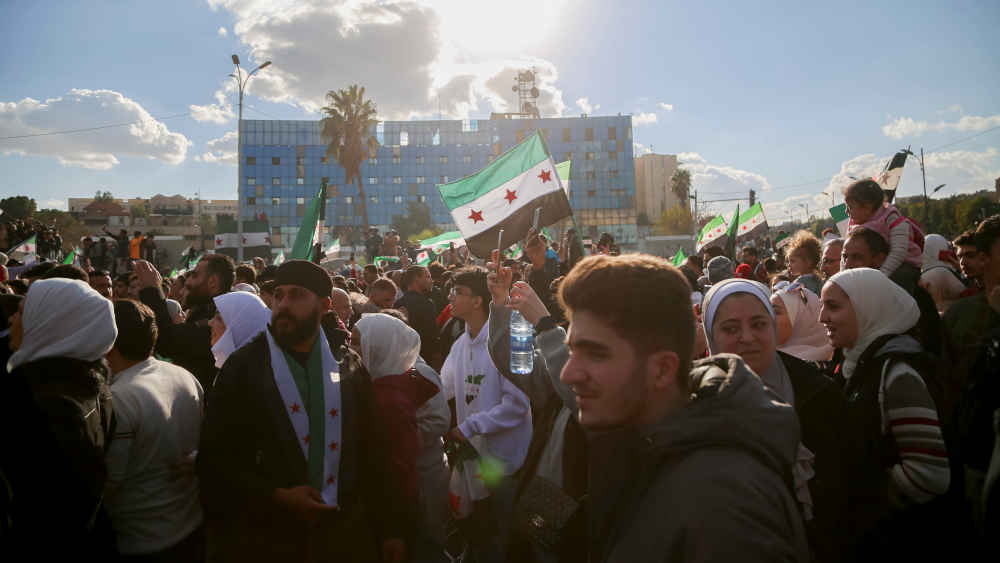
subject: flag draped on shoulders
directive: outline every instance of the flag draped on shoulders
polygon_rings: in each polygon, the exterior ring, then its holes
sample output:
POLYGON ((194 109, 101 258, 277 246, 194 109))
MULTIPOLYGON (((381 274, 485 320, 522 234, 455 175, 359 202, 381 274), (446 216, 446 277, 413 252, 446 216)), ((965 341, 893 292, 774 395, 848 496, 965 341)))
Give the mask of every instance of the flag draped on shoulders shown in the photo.
POLYGON ((541 208, 539 226, 546 226, 571 215, 571 209, 557 169, 539 132, 530 137, 506 152, 485 168, 474 174, 456 182, 438 185, 438 189, 472 254, 482 258, 488 257, 497 244, 499 230, 504 229, 505 247, 512 242, 524 238, 531 226, 535 210, 541 208))

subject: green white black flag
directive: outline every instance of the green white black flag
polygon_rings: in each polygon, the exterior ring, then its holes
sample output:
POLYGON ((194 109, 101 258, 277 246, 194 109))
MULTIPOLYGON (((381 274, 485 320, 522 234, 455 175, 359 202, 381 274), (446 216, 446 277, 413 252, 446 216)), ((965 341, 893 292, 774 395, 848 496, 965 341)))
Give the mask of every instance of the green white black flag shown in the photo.
POLYGON ((504 247, 513 242, 524 238, 531 226, 535 210, 541 208, 539 226, 546 226, 571 215, 570 205, 554 163, 539 132, 537 132, 505 153, 479 172, 453 183, 437 185, 442 197, 472 254, 482 258, 488 257, 497 244, 499 230, 504 229, 504 247))

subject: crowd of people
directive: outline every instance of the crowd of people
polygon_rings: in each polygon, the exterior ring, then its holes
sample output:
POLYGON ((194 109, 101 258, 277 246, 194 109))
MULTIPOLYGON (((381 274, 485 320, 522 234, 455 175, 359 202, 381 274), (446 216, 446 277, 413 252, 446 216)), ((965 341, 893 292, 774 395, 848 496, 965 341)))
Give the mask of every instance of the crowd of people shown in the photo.
POLYGON ((922 232, 885 200, 877 183, 859 180, 844 191, 851 218, 847 236, 793 232, 780 247, 747 244, 730 256, 723 245, 711 246, 675 267, 662 257, 620 253, 608 235, 586 257, 572 234, 558 242, 532 230, 522 243, 523 258, 480 257, 451 248, 428 266, 416 265, 397 233, 372 234, 364 266, 353 256, 336 272, 301 259, 270 266, 260 259, 240 264, 221 254, 205 254, 188 273, 166 280, 150 261, 130 256, 126 273, 45 262, 0 285, 6 441, 0 460, 1 539, 11 552, 51 558, 80 555, 139 561, 719 561, 797 561, 922 560, 992 552, 989 531, 1000 529, 1000 446, 1000 216, 992 216, 953 240, 922 232), (529 374, 511 368, 524 336, 510 327, 521 318, 532 326, 529 374))

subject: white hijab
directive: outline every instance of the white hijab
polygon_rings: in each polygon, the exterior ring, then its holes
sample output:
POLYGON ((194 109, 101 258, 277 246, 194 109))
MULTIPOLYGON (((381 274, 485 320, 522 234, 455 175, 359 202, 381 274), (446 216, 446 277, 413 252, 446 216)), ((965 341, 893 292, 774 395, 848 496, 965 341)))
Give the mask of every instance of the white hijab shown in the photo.
POLYGON ((930 234, 926 236, 924 246, 922 271, 925 272, 933 268, 943 267, 955 272, 954 264, 941 259, 941 253, 951 251, 952 247, 948 240, 940 234, 930 234))
POLYGON ((401 374, 413 367, 419 357, 420 345, 420 338, 417 332, 402 321, 392 316, 380 313, 365 313, 355 325, 361 336, 362 360, 373 380, 386 376, 401 374))
POLYGON ((920 316, 919 308, 911 295, 881 272, 870 268, 856 268, 842 271, 829 278, 829 282, 837 285, 848 295, 855 312, 858 327, 858 337, 853 347, 844 350, 845 358, 843 366, 843 375, 848 378, 852 375, 859 359, 872 342, 884 335, 905 333, 916 325, 920 316))
POLYGON ((99 360, 111 350, 117 337, 117 330, 111 301, 101 296, 85 282, 61 278, 53 278, 32 283, 25 299, 21 323, 24 331, 21 346, 9 359, 7 366, 8 373, 21 365, 48 357, 65 357, 89 361, 99 360))
POLYGON ((271 311, 258 296, 247 292, 237 291, 220 295, 214 298, 214 302, 221 317, 226 326, 226 330, 212 349, 213 354, 216 360, 216 367, 222 367, 229 355, 242 347, 266 328, 271 319, 271 311))
POLYGON ((820 298, 813 292, 798 284, 793 284, 775 294, 783 300, 792 328, 792 334, 784 344, 778 346, 779 350, 795 357, 808 361, 825 361, 831 358, 833 349, 827 338, 825 329, 819 321, 819 315, 822 304, 820 298))

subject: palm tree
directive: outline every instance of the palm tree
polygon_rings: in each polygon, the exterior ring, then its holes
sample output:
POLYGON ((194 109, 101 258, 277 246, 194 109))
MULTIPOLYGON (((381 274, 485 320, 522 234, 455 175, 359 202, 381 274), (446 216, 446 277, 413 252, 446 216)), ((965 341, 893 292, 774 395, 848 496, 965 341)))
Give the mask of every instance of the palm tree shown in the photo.
POLYGON ((675 171, 671 179, 671 189, 673 194, 679 199, 681 204, 686 206, 689 196, 691 185, 691 179, 690 172, 685 169, 679 168, 675 170, 675 171))
POLYGON ((363 222, 366 227, 370 226, 367 209, 367 201, 360 172, 361 164, 366 157, 374 157, 379 144, 375 137, 368 134, 377 122, 375 104, 370 100, 364 99, 365 89, 355 84, 348 88, 327 92, 328 105, 321 109, 328 116, 321 120, 321 136, 328 144, 326 152, 327 157, 333 157, 345 171, 345 183, 349 184, 356 179, 359 190, 363 222))

